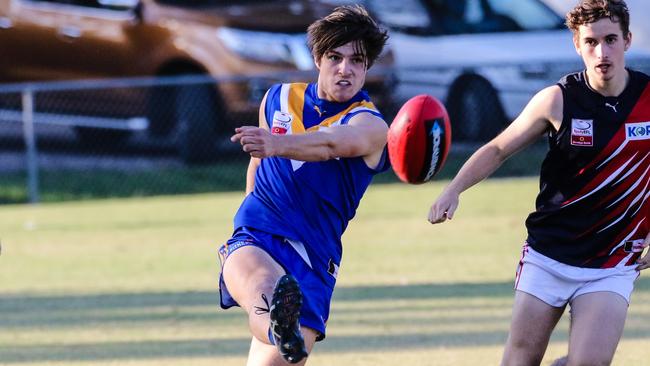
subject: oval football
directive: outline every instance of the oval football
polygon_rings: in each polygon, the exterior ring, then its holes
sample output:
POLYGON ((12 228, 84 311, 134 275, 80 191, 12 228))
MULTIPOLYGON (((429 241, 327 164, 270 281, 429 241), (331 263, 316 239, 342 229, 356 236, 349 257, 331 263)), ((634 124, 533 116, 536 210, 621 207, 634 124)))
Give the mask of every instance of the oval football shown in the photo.
POLYGON ((417 184, 423 183, 434 177, 443 166, 449 151, 451 143, 451 126, 447 112, 443 104, 434 97, 423 94, 409 99, 399 110, 389 129, 387 137, 389 156, 393 169, 398 178, 406 183, 417 184))

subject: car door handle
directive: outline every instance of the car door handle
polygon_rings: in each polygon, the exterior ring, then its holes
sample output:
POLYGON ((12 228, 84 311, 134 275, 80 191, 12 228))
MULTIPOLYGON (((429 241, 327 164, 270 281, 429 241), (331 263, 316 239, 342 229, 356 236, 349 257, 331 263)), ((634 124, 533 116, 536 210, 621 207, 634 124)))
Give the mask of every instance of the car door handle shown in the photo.
POLYGON ((76 39, 81 37, 81 31, 79 28, 71 26, 64 26, 58 29, 58 34, 63 37, 67 39, 76 39))
POLYGON ((0 17, 0 29, 9 29, 13 27, 13 23, 12 23, 11 19, 4 17, 0 17))
POLYGON ((523 65, 520 69, 520 75, 525 79, 545 79, 549 78, 550 72, 549 68, 545 65, 523 65))

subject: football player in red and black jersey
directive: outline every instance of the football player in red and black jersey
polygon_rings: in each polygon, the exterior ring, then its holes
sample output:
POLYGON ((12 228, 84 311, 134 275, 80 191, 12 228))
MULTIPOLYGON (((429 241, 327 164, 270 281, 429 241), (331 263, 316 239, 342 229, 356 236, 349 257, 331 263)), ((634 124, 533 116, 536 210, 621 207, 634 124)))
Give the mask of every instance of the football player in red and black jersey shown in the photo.
POLYGON ((536 201, 536 209, 526 220, 527 236, 515 281, 515 295, 511 326, 501 365, 540 365, 551 334, 568 304, 572 310, 568 356, 556 361, 555 365, 610 365, 622 333, 632 290, 641 270, 650 267, 650 256, 642 254, 650 241, 650 90, 649 76, 625 67, 625 53, 631 45, 632 35, 629 30, 629 12, 624 0, 582 0, 566 17, 566 24, 573 33, 574 46, 586 66, 583 71, 567 75, 556 84, 537 93, 511 125, 503 132, 472 155, 430 208, 428 220, 432 223, 439 223, 452 218, 458 206, 460 193, 489 176, 511 155, 537 140, 543 134, 548 135, 549 150, 540 171, 540 191, 536 201))

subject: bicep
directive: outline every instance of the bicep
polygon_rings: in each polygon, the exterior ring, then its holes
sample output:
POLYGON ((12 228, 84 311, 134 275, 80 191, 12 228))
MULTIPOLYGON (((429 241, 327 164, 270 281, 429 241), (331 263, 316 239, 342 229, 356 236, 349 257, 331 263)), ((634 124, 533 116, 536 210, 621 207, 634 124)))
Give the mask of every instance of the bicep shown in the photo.
POLYGON ((258 127, 268 130, 269 130, 269 126, 268 121, 267 121, 265 112, 266 108, 266 102, 268 94, 268 90, 262 100, 260 104, 259 110, 258 113, 258 127))
POLYGON ((252 192, 254 188, 255 182, 255 177, 257 169, 261 163, 261 159, 253 157, 251 157, 248 167, 246 177, 246 194, 248 194, 252 192))
MULTIPOLYGON (((257 169, 261 163, 261 159, 255 157, 251 157, 247 171, 246 178, 246 194, 250 193, 254 190, 255 182, 255 177, 257 169)), ((260 103, 258 114, 258 126, 264 129, 269 130, 268 124, 265 113, 267 96, 268 96, 268 90, 260 103)))
POLYGON ((388 126, 381 118, 369 113, 359 113, 351 118, 348 124, 331 128, 329 132, 336 134, 334 139, 335 143, 334 149, 340 152, 339 156, 349 157, 354 156, 367 156, 381 149, 385 146, 386 142, 388 126))
POLYGON ((554 126, 558 125, 561 121, 562 100, 561 91, 558 86, 553 86, 545 89, 536 94, 530 101, 518 117, 499 135, 490 143, 496 145, 502 153, 507 157, 538 140, 545 133, 554 126))

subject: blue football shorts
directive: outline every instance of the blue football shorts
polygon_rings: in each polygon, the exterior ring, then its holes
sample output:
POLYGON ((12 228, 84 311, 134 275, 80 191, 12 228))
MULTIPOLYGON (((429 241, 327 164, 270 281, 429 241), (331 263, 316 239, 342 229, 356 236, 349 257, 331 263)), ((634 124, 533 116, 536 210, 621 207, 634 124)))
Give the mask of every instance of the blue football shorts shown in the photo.
MULTIPOLYGON (((318 333, 317 341, 324 340, 326 324, 329 314, 330 305, 333 289, 317 276, 316 272, 308 265, 293 247, 286 238, 247 227, 243 227, 237 230, 233 235, 219 250, 219 255, 222 268, 229 255, 241 247, 251 245, 260 248, 269 254, 276 262, 282 266, 287 273, 293 275, 299 283, 303 296, 303 302, 301 310, 300 321, 301 326, 312 328, 318 333)), ((229 293, 223 279, 223 275, 221 272, 219 282, 220 303, 223 310, 235 306, 239 306, 229 293)))

